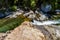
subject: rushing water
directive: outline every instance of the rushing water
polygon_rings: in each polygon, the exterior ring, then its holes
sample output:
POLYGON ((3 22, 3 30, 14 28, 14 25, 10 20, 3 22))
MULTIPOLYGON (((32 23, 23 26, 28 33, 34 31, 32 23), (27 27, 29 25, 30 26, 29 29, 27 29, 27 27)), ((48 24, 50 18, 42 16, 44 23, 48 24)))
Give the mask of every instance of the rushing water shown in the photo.
POLYGON ((54 20, 50 21, 52 20, 44 21, 40 22, 40 21, 33 20, 32 24, 37 25, 51 25, 56 24, 60 24, 60 19, 58 20, 54 20))

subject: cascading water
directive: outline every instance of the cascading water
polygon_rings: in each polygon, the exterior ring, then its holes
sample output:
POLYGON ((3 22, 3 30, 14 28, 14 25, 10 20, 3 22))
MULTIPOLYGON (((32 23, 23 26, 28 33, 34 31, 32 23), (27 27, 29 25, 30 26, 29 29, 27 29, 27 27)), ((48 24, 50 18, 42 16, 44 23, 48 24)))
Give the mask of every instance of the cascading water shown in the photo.
POLYGON ((37 25, 51 25, 56 24, 60 24, 60 20, 55 20, 49 21, 51 20, 41 22, 39 21, 33 20, 32 24, 37 25))
MULTIPOLYGON (((33 20, 32 24, 34 24, 34 25, 53 25, 53 24, 60 24, 60 19, 59 20, 48 20, 48 21, 42 21, 41 23, 40 21, 33 20)), ((48 12, 50 12, 52 8, 51 4, 48 4, 46 3, 46 5, 45 6, 43 4, 41 5, 42 14, 45 15, 45 16, 43 16, 43 18, 41 18, 41 19, 45 18, 46 15, 47 17, 51 17, 49 16, 50 14, 48 12), (46 14, 47 14, 47 15, 46 14), (49 15, 48 15, 49 14, 49 15)), ((56 12, 59 10, 56 10, 56 12)))

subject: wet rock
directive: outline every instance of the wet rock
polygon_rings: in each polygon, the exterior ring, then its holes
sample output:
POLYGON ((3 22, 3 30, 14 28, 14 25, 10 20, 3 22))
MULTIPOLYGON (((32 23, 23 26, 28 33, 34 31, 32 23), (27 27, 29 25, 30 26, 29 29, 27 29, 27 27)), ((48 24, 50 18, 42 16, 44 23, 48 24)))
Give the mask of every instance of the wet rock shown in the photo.
POLYGON ((45 15, 41 14, 40 15, 39 19, 41 20, 45 20, 48 19, 45 15))
POLYGON ((4 18, 6 16, 2 13, 0 13, 0 18, 4 18))
POLYGON ((47 15, 42 12, 40 12, 40 16, 39 19, 43 21, 43 20, 47 20, 48 19, 47 15))
POLYGON ((5 12, 5 15, 8 16, 12 14, 12 12, 5 12))
POLYGON ((60 14, 60 10, 55 10, 56 14, 60 14))
POLYGON ((51 11, 52 6, 50 6, 52 5, 47 3, 46 5, 41 4, 41 10, 45 12, 47 12, 51 11))
POLYGON ((60 12, 60 10, 58 9, 54 11, 59 12, 60 12))
POLYGON ((10 14, 5 13, 9 16, 4 17, 7 18, 15 18, 20 15, 23 14, 24 11, 22 10, 17 10, 19 11, 8 13, 10 14))

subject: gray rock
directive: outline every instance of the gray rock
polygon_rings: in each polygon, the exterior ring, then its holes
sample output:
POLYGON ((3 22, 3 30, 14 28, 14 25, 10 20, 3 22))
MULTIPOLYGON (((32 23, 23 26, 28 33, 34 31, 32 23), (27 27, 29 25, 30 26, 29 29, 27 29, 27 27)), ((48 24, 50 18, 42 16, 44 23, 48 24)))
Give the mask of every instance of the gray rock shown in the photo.
POLYGON ((35 14, 31 14, 27 17, 33 19, 37 16, 35 14))
POLYGON ((45 12, 47 12, 51 11, 52 6, 51 5, 51 4, 42 5, 44 4, 41 5, 41 10, 45 12))
POLYGON ((42 20, 46 20, 47 18, 45 15, 41 14, 40 15, 39 19, 42 20))
POLYGON ((23 14, 23 11, 21 10, 15 12, 14 13, 13 11, 11 15, 9 15, 6 17, 4 18, 15 18, 20 15, 23 14))
POLYGON ((0 13, 0 18, 4 18, 6 16, 2 13, 0 13))

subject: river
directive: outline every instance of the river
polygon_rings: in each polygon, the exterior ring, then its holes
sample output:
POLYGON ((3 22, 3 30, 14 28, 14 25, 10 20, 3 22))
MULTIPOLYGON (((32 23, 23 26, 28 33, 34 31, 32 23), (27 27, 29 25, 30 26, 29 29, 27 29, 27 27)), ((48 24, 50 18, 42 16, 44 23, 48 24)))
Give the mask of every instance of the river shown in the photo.
POLYGON ((51 25, 60 24, 60 19, 58 20, 53 20, 41 21, 43 22, 39 21, 33 20, 32 24, 37 25, 51 25))

